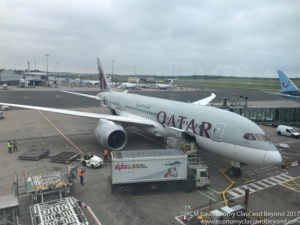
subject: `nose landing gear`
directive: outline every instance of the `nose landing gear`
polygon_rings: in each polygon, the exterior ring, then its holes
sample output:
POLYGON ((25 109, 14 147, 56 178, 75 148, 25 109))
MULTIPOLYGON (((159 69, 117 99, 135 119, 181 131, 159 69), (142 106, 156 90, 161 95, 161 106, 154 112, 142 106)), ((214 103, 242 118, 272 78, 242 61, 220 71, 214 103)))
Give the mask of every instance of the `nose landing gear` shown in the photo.
POLYGON ((241 165, 240 163, 235 162, 231 161, 231 162, 227 167, 225 171, 232 177, 240 177, 242 176, 241 165))
POLYGON ((231 177, 240 177, 242 174, 241 168, 235 167, 232 166, 229 170, 228 173, 231 177))

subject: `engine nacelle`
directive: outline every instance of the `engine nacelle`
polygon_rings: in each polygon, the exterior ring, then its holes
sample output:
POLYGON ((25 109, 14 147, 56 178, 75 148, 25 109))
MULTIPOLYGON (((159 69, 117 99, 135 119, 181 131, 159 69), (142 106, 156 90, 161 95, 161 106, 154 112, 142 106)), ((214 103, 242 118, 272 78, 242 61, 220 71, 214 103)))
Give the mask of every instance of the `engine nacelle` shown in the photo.
POLYGON ((111 150, 120 150, 126 145, 127 141, 127 134, 123 127, 120 125, 118 125, 111 121, 100 119, 98 124, 96 128, 95 129, 95 133, 96 137, 99 142, 99 143, 108 148, 111 150))

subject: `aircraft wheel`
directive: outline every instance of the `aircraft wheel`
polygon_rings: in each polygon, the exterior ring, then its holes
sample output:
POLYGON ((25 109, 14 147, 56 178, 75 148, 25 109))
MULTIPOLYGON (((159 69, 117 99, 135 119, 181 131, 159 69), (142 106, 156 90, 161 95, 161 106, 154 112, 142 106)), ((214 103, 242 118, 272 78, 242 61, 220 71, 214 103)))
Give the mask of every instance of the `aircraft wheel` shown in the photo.
POLYGON ((228 173, 231 177, 235 176, 235 168, 233 167, 229 169, 228 173))
POLYGON ((241 168, 237 168, 236 166, 235 171, 235 176, 236 176, 240 177, 242 174, 241 168))
POLYGON ((240 177, 242 173, 240 168, 236 167, 232 167, 229 171, 230 172, 228 172, 231 177, 240 177))

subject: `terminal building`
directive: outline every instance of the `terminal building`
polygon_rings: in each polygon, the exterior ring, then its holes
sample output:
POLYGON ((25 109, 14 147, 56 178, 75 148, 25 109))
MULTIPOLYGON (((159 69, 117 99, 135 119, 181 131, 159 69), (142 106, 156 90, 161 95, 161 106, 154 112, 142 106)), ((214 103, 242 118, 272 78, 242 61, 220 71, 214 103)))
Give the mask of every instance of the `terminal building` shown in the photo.
POLYGON ((5 71, 0 72, 0 85, 6 84, 10 86, 18 86, 22 88, 39 86, 43 86, 56 87, 59 85, 65 84, 66 80, 66 78, 54 76, 55 75, 47 75, 47 73, 43 72, 24 72, 8 70, 3 70, 5 71))

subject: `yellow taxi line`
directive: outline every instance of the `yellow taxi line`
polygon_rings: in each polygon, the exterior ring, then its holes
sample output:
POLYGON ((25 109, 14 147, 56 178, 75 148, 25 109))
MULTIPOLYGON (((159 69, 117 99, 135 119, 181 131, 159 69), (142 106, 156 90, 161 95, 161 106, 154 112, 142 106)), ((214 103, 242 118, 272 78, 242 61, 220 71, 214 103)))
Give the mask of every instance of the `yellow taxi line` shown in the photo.
POLYGON ((58 133, 62 135, 66 141, 70 143, 76 150, 80 152, 80 154, 84 154, 84 152, 77 146, 67 137, 50 121, 40 110, 39 112, 50 124, 51 125, 58 131, 58 133))
POLYGON ((297 177, 291 180, 285 181, 287 182, 282 182, 280 185, 290 189, 297 192, 300 192, 300 177, 297 177))

